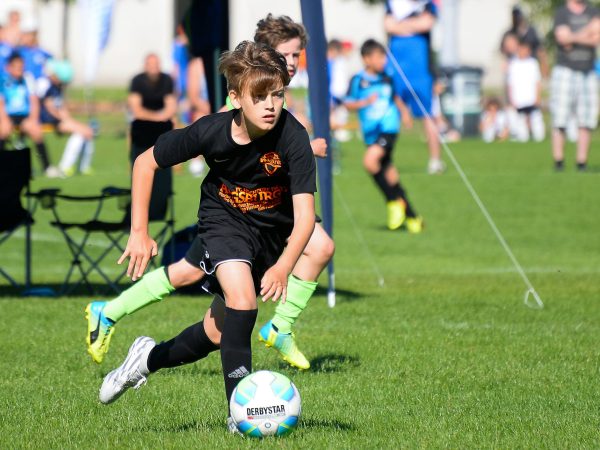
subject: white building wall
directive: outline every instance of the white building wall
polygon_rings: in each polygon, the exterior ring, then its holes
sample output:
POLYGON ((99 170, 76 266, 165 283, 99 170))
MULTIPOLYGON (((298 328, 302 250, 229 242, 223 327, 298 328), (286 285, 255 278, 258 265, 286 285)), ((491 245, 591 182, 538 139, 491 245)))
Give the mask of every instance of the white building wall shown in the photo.
MULTIPOLYGON (((173 33, 174 13, 173 0, 116 0, 114 9, 110 39, 101 57, 97 77, 97 85, 126 86, 133 75, 141 71, 144 57, 151 52, 157 53, 163 61, 164 70, 171 71, 171 50, 173 33)), ((7 12, 15 8, 23 11, 23 23, 26 24, 32 20, 36 21, 39 27, 39 43, 54 55, 61 57, 63 0, 51 0, 47 2, 37 2, 30 0, 0 0, 0 16, 3 22, 7 12)), ((79 9, 75 1, 69 10, 69 36, 68 51, 75 70, 75 84, 80 84, 83 76, 83 43, 79 9)))
MULTIPOLYGON (((163 59, 165 68, 169 71, 173 28, 174 0, 116 0, 110 41, 101 58, 97 81, 99 85, 125 86, 133 74, 140 70, 144 56, 150 52, 155 52, 163 59)), ((515 0, 459 0, 460 7, 458 44, 460 61, 464 64, 483 67, 486 73, 485 84, 497 86, 501 84, 499 45, 500 38, 510 21, 510 10, 515 0)), ((361 0, 323 0, 327 37, 352 41, 357 48, 366 38, 385 39, 382 24, 384 9, 383 5, 370 6, 361 0)), ((297 20, 301 20, 300 4, 299 0, 230 0, 231 25, 230 36, 232 45, 244 39, 252 39, 255 26, 258 20, 270 12, 276 15, 286 14, 297 20)), ((36 16, 40 29, 40 43, 53 53, 60 56, 62 31, 62 0, 51 0, 47 3, 31 0, 0 0, 0 20, 4 21, 4 16, 10 9, 17 8, 23 11, 25 22, 36 16)), ((82 75, 82 43, 78 9, 75 2, 70 11, 70 33, 69 52, 77 74, 82 75)), ((434 47, 439 48, 443 37, 440 29, 434 31, 434 47)), ((356 53, 351 65, 352 71, 360 68, 360 59, 356 53)), ((81 80, 76 76, 76 84, 81 80)))

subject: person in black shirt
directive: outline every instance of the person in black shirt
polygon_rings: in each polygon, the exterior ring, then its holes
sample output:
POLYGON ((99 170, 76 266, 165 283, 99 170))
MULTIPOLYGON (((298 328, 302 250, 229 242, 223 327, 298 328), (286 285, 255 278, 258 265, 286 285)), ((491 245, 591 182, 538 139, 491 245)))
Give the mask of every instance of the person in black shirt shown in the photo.
MULTIPOLYGON (((156 54, 148 54, 144 62, 144 72, 137 75, 132 79, 127 100, 128 107, 133 118, 130 133, 131 140, 130 153, 130 161, 132 166, 139 155, 154 145, 158 137, 162 134, 173 129, 173 120, 177 112, 177 105, 173 80, 168 74, 161 72, 160 60, 156 54)), ((172 191, 172 168, 156 171, 153 185, 152 198, 156 200, 150 204, 150 218, 161 217, 164 208, 161 199, 165 198, 165 191, 172 191)))
POLYGON ((160 71, 160 61, 157 55, 149 54, 145 59, 143 72, 135 76, 131 81, 127 103, 133 119, 131 125, 131 155, 132 164, 137 156, 153 145, 158 137, 163 133, 173 128, 173 119, 176 113, 176 101, 173 82, 169 75, 160 71))
POLYGON ((544 78, 549 74, 547 54, 543 46, 536 29, 532 26, 520 7, 516 4, 511 11, 512 23, 511 28, 504 33, 501 42, 501 51, 506 58, 509 59, 516 56, 517 46, 518 41, 527 43, 531 49, 532 56, 538 60, 544 78))
MULTIPOLYGON (((202 183, 197 238, 183 260, 149 273, 124 293, 131 298, 145 297, 142 303, 147 305, 149 296, 158 300, 177 288, 202 280, 204 289, 216 295, 203 321, 193 325, 171 340, 158 344, 148 337, 138 338, 131 347, 124 364, 107 375, 100 390, 100 399, 104 404, 114 401, 129 387, 141 385, 149 374, 161 368, 177 366, 199 360, 220 347, 227 400, 242 377, 251 372, 251 335, 257 316, 257 292, 264 300, 285 301, 288 277, 311 236, 315 223, 314 194, 316 190, 315 163, 307 131, 293 116, 283 109, 285 87, 290 80, 284 57, 270 47, 246 41, 221 57, 220 67, 228 82, 229 95, 236 110, 205 116, 185 129, 172 131, 161 136, 154 146, 136 159, 133 177, 133 215, 131 236, 119 263, 129 257, 128 274, 134 280, 142 276, 150 258, 157 254, 156 244, 148 235, 148 207, 153 174, 160 167, 169 167, 202 154, 211 170, 202 183)), ((104 310, 104 319, 113 318, 110 306, 119 302, 111 302, 104 310)), ((136 309, 134 302, 129 302, 130 311, 121 311, 122 316, 136 309)), ((96 333, 103 333, 101 325, 96 333)))

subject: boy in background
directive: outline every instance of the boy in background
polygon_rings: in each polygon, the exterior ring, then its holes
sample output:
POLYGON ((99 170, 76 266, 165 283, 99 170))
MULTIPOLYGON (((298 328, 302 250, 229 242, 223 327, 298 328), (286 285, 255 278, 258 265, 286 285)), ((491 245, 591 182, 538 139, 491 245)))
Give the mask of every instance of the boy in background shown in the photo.
POLYGON ((517 56, 511 59, 508 65, 507 81, 508 91, 508 97, 511 105, 516 111, 515 122, 511 127, 516 140, 522 142, 528 141, 531 135, 536 142, 542 141, 545 137, 545 127, 542 114, 540 110, 542 80, 540 66, 537 60, 532 57, 531 44, 527 41, 521 38, 517 52, 517 56))
MULTIPOLYGON (((398 172, 392 161, 392 154, 397 135, 400 130, 401 110, 407 108, 394 91, 393 80, 385 72, 387 61, 385 48, 375 40, 369 39, 360 47, 365 69, 352 78, 345 104, 349 110, 357 110, 367 150, 363 160, 364 167, 371 176, 387 200, 387 225, 390 230, 399 229, 406 221, 406 229, 412 233, 420 233, 423 228, 423 219, 417 215, 400 183, 398 172)), ((404 116, 408 116, 405 110, 404 116)))

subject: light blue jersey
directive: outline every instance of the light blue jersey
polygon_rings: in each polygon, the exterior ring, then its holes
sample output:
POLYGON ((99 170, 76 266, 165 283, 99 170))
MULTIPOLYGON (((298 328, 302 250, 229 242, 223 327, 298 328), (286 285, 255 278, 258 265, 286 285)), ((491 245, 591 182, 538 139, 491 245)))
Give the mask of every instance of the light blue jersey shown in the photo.
POLYGON ((28 116, 30 112, 30 94, 34 91, 30 90, 32 86, 27 82, 25 78, 17 79, 14 78, 8 74, 5 74, 0 81, 0 93, 4 100, 6 113, 10 116, 19 116, 21 117, 28 116))
POLYGON ((349 101, 359 101, 369 98, 375 94, 377 98, 374 102, 362 108, 358 111, 358 115, 364 137, 365 143, 370 145, 376 142, 380 134, 397 134, 400 130, 400 113, 398 108, 395 103, 395 93, 392 79, 384 73, 372 75, 362 71, 352 78, 346 100, 349 101))

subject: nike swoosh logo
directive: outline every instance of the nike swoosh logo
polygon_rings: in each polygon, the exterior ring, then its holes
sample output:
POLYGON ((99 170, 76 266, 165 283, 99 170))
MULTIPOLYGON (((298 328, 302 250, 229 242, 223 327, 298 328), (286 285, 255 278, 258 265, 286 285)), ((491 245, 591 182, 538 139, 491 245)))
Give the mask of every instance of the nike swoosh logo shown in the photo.
POLYGON ((220 160, 215 158, 214 160, 216 163, 220 163, 229 161, 229 159, 222 159, 220 160))

